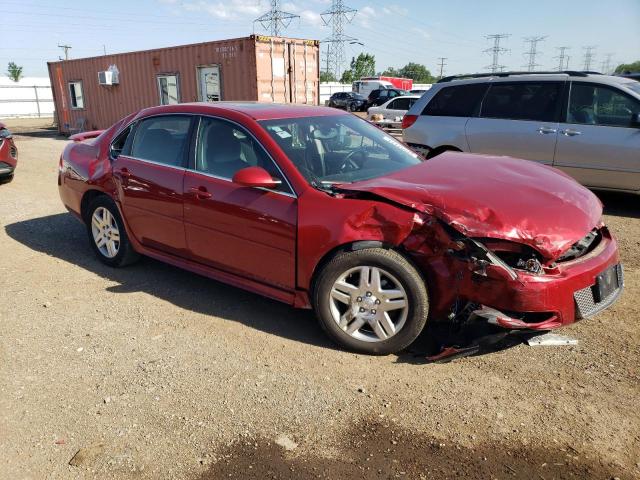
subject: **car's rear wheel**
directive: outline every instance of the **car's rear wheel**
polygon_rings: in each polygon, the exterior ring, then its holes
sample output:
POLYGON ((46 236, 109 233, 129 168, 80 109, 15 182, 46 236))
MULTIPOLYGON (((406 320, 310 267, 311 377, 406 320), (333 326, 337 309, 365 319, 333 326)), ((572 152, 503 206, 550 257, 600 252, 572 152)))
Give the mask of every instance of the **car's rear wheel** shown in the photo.
POLYGON ((408 260, 396 251, 379 248, 369 248, 355 251, 339 253, 323 267, 317 278, 313 294, 314 309, 324 330, 338 343, 352 350, 372 354, 387 354, 401 351, 414 341, 423 329, 428 315, 429 305, 427 289, 423 277, 408 260))
POLYGON ((120 267, 132 263, 140 257, 134 250, 129 240, 117 207, 111 198, 102 195, 95 198, 89 205, 85 217, 88 234, 93 250, 102 262, 113 267, 120 267))

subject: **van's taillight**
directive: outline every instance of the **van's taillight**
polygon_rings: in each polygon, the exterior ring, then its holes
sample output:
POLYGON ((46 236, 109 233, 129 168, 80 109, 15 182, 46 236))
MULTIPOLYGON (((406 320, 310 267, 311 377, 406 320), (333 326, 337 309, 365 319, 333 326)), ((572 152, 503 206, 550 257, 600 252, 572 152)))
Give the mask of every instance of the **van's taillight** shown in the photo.
POLYGON ((403 119, 402 120, 402 126, 401 124, 402 129, 404 129, 408 128, 414 124, 418 118, 418 116, 416 115, 404 115, 403 119))

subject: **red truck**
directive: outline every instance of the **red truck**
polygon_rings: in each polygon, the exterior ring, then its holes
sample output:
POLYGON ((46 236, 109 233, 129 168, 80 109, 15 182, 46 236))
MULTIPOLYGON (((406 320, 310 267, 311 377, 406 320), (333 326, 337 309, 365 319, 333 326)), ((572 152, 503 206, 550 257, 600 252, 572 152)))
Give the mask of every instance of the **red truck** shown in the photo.
POLYGON ((390 82, 395 88, 406 90, 411 90, 413 87, 413 80, 409 78, 394 77, 386 76, 377 76, 373 77, 364 77, 360 80, 377 80, 390 82))

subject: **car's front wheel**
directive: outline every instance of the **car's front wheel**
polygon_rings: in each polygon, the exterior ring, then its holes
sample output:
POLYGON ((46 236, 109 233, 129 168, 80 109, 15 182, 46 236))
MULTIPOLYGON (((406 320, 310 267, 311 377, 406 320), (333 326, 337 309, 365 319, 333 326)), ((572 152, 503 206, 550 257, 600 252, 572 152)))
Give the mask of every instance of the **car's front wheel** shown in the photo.
POLYGON ((94 199, 88 207, 85 218, 89 239, 94 252, 103 263, 113 267, 120 267, 132 263, 140 257, 134 250, 129 240, 117 207, 113 200, 105 195, 101 195, 94 199))
POLYGON ((408 260, 396 251, 379 248, 368 248, 360 250, 339 253, 325 265, 319 274, 314 289, 313 300, 315 311, 324 330, 338 343, 352 350, 372 354, 387 354, 401 351, 414 341, 424 328, 429 310, 428 294, 424 278, 408 260))

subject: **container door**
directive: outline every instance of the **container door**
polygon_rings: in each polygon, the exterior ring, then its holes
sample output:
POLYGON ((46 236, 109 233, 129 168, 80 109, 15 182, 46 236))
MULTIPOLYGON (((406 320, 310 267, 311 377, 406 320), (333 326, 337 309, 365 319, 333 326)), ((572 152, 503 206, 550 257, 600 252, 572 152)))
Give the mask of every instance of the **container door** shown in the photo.
POLYGON ((197 67, 198 73, 198 82, 199 101, 206 102, 215 102, 221 100, 220 75, 220 70, 218 65, 213 66, 203 67, 197 67))

